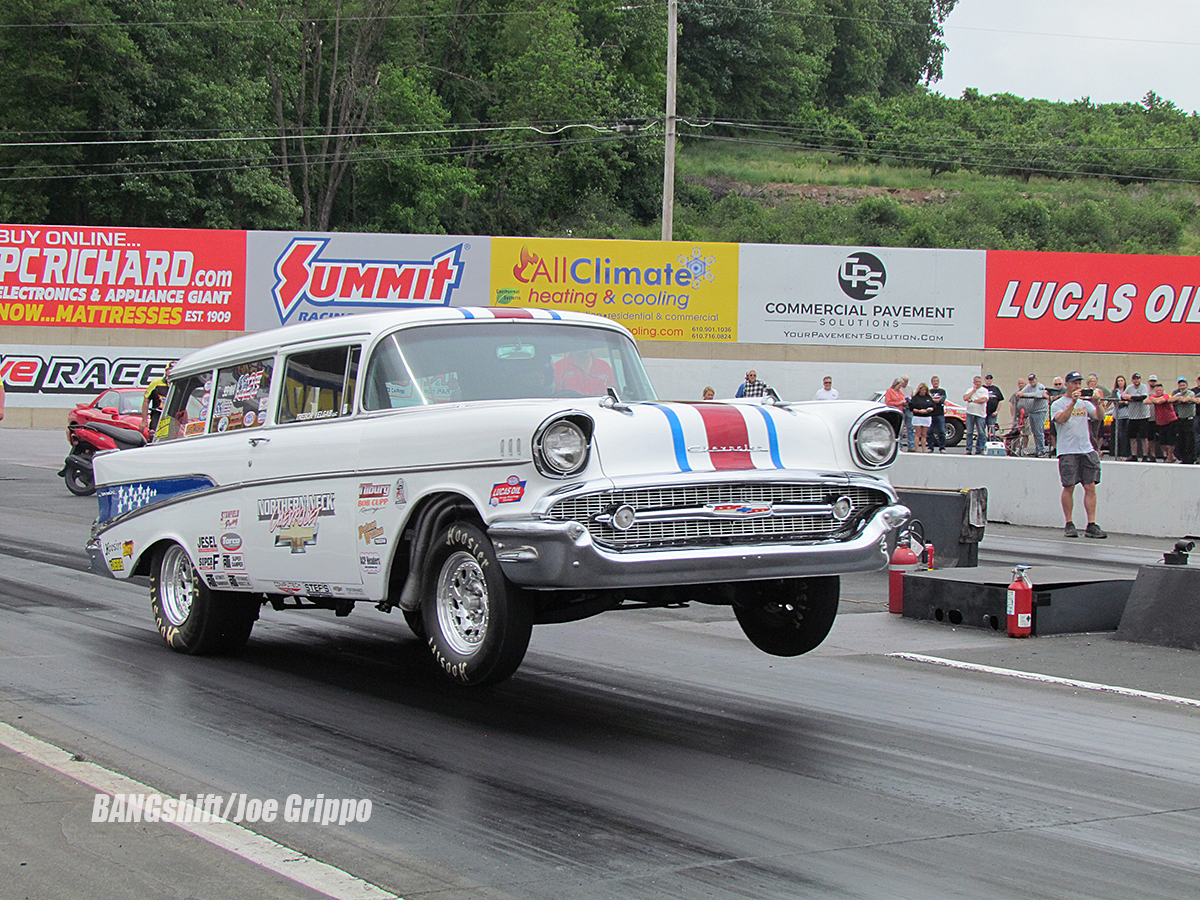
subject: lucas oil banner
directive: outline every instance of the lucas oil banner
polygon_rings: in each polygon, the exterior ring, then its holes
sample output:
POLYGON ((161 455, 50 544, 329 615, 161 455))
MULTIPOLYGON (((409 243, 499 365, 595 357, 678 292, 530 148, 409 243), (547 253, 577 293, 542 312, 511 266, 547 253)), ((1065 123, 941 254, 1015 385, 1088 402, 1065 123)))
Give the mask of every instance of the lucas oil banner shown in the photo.
POLYGON ((639 341, 737 341, 738 244, 629 241, 602 241, 497 237, 492 239, 491 305, 579 311, 600 315, 625 325, 639 341))
POLYGON ((1200 259, 1192 257, 1102 254, 992 251, 988 253, 987 280, 987 349, 1051 350, 1120 353, 1195 354, 1200 348, 1200 259))
POLYGON ((72 226, 0 225, 0 325, 20 325, 97 328, 162 328, 182 330, 240 331, 244 326, 246 232, 157 229, 112 229, 72 226))

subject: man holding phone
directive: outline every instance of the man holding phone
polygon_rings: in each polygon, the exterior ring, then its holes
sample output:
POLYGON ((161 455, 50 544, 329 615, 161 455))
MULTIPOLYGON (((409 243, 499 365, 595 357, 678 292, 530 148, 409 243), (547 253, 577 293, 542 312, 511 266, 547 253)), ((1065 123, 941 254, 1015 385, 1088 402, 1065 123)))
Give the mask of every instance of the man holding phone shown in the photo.
POLYGON ((1064 395, 1052 403, 1050 414, 1057 427, 1056 450, 1062 487, 1061 504, 1065 519, 1065 537, 1077 537, 1079 533, 1073 521, 1074 489, 1077 484, 1083 486, 1085 508, 1087 523, 1084 533, 1088 538, 1106 538, 1107 534, 1096 524, 1097 493, 1096 486, 1100 480, 1100 466, 1099 453, 1092 447, 1088 424, 1089 420, 1104 417, 1099 405, 1083 397, 1082 373, 1070 372, 1064 377, 1065 389, 1064 395))

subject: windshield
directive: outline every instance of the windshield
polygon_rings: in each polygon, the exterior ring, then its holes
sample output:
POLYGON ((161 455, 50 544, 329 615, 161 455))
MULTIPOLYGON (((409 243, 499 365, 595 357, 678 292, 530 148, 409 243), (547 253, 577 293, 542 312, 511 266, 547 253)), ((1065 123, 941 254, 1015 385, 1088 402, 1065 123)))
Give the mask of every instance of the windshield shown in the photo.
POLYGON ((656 399, 635 347, 626 336, 604 329, 582 326, 502 321, 465 324, 437 325, 402 330, 389 335, 375 348, 367 370, 363 406, 368 410, 468 401, 540 398, 569 398, 605 395, 611 386, 623 400, 636 401, 656 399))
POLYGON ((143 397, 143 392, 139 391, 127 391, 119 393, 119 414, 124 414, 139 413, 141 408, 143 397))

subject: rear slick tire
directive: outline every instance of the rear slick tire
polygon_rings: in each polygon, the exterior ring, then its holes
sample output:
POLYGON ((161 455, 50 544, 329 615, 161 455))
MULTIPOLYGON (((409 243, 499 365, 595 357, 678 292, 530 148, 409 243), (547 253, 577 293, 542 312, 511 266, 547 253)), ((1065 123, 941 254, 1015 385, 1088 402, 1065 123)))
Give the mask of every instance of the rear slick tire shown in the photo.
POLYGON ((440 531, 428 554, 421 609, 425 639, 438 665, 449 678, 461 686, 478 687, 494 684, 511 676, 521 663, 529 643, 533 621, 533 606, 520 588, 506 581, 491 543, 481 529, 467 522, 457 522, 440 531))
POLYGON ((150 588, 153 615, 160 634, 173 651, 193 655, 235 654, 244 646, 258 617, 259 604, 252 595, 210 589, 192 563, 185 549, 177 543, 171 543, 156 551, 151 567, 150 588))
POLYGON ((748 639, 761 650, 771 655, 787 657, 801 655, 817 647, 829 633, 837 613, 840 585, 839 576, 825 576, 802 579, 782 579, 747 582, 736 585, 734 611, 738 622, 748 639))

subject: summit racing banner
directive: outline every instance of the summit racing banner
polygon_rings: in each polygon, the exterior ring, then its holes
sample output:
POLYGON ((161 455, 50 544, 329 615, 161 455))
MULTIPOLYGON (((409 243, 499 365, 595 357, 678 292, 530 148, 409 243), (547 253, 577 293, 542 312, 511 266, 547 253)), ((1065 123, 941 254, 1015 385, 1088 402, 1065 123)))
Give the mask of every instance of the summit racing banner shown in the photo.
POLYGON ((0 325, 14 325, 238 331, 244 328, 245 270, 245 232, 159 229, 110 229, 70 226, 0 225, 0 325))
POLYGON ((598 314, 626 326, 638 340, 699 341, 737 341, 738 244, 642 241, 619 241, 493 237, 492 241, 491 305, 577 311, 598 314))
POLYGON ((986 345, 988 349, 1047 350, 1125 353, 1194 354, 1200 346, 1200 260, 1195 257, 1070 253, 991 251, 987 252, 986 345))
POLYGON ((392 309, 486 305, 488 263, 491 239, 486 237, 292 232, 248 232, 247 255, 251 262, 247 291, 246 329, 261 330, 298 322, 392 309))

